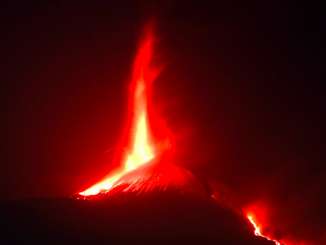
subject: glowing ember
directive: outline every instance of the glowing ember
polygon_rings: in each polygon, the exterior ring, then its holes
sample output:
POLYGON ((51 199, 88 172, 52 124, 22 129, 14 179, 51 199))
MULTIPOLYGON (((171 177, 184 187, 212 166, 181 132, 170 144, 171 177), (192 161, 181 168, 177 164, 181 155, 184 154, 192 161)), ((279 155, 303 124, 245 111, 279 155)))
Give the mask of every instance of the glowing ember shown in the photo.
POLYGON ((250 222, 254 227, 255 228, 254 232, 256 236, 262 237, 268 240, 273 242, 277 245, 281 245, 281 243, 280 242, 269 237, 263 234, 262 235, 261 227, 262 226, 258 225, 254 218, 255 217, 251 214, 248 214, 247 217, 250 222))
POLYGON ((125 158, 121 167, 101 181, 87 189, 79 193, 80 195, 85 196, 96 195, 103 192, 107 192, 115 186, 115 184, 119 179, 127 174, 152 160, 157 154, 158 149, 151 141, 152 138, 150 130, 148 112, 148 108, 150 89, 151 83, 158 74, 158 71, 150 66, 152 57, 153 35, 150 31, 148 31, 139 49, 134 63, 130 91, 130 125, 128 125, 128 137, 130 137, 129 151, 125 158))

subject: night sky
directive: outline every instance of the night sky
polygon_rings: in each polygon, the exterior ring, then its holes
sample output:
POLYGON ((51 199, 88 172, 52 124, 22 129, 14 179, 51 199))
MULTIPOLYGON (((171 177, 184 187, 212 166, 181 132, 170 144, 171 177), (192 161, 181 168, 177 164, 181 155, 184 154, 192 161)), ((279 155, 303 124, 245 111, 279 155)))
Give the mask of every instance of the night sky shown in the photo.
POLYGON ((144 25, 149 19, 156 20, 156 41, 155 61, 164 67, 154 86, 155 105, 160 110, 177 139, 176 159, 179 164, 189 169, 213 190, 224 195, 220 197, 232 206, 244 207, 257 204, 264 206, 269 210, 271 228, 298 241, 308 241, 321 245, 326 238, 325 195, 326 180, 325 153, 325 94, 323 77, 325 57, 322 51, 323 14, 321 6, 282 2, 281 4, 243 1, 228 3, 193 3, 189 1, 152 1, 119 1, 115 3, 52 3, 32 4, 13 1, 9 4, 2 4, 2 49, 1 96, 4 100, 3 137, 4 151, 0 172, 0 199, 20 199, 28 197, 46 197, 69 196, 94 183, 111 169, 111 158, 123 129, 127 103, 127 91, 132 63, 144 25))

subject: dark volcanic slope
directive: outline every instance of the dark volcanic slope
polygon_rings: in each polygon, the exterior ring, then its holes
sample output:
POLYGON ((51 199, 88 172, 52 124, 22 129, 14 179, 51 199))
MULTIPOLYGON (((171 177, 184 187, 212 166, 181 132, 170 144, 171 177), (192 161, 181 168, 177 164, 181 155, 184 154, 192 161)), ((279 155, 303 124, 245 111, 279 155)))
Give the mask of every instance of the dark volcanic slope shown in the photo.
POLYGON ((274 244, 256 237, 252 233, 252 227, 241 217, 207 199, 182 195, 172 192, 166 192, 146 193, 141 195, 131 194, 117 194, 106 200, 97 200, 87 201, 67 199, 30 200, 1 203, 1 222, 5 222, 5 229, 2 228, 2 234, 0 244, 47 244, 51 243, 62 244, 116 244, 128 242, 140 242, 148 244, 156 244, 160 242, 171 244, 201 244, 205 243, 214 244, 261 245, 270 245, 274 244))

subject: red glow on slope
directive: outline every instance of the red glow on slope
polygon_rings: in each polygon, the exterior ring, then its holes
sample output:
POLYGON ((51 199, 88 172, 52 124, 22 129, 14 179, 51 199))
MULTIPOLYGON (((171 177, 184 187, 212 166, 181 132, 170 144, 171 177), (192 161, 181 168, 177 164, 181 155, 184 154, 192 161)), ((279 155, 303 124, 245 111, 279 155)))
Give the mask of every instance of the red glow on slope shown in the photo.
POLYGON ((277 245, 281 245, 282 244, 278 241, 274 239, 273 239, 270 237, 263 234, 262 235, 262 231, 261 224, 260 226, 254 217, 254 215, 249 213, 248 215, 247 213, 247 217, 248 219, 255 229, 254 232, 256 236, 262 237, 268 240, 273 242, 277 245))
POLYGON ((130 86, 129 111, 129 121, 127 124, 127 137, 129 140, 129 144, 126 144, 128 148, 126 156, 122 157, 124 159, 121 167, 110 174, 106 178, 78 194, 86 196, 96 195, 100 193, 107 192, 112 189, 121 178, 130 172, 149 162, 162 151, 163 144, 154 144, 151 130, 152 114, 151 115, 151 122, 149 119, 149 114, 150 94, 151 84, 158 74, 158 69, 151 67, 151 64, 153 52, 153 36, 152 32, 148 30, 140 46, 135 59, 130 86))

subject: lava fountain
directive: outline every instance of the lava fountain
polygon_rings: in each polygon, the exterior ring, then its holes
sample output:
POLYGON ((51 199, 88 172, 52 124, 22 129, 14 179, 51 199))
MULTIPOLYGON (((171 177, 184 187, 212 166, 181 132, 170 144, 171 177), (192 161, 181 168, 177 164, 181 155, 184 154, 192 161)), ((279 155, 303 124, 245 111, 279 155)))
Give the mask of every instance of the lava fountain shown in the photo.
POLYGON ((139 48, 134 62, 130 86, 129 103, 129 123, 127 126, 127 135, 129 142, 126 155, 122 157, 122 165, 102 180, 85 190, 79 193, 82 196, 91 196, 110 191, 114 187, 118 180, 132 171, 148 163, 156 157, 163 149, 163 145, 167 146, 168 139, 165 139, 165 144, 154 144, 150 124, 149 115, 150 91, 152 82, 157 76, 160 70, 152 66, 153 47, 154 35, 150 28, 148 28, 139 48))

